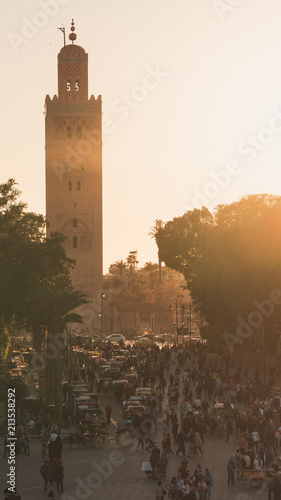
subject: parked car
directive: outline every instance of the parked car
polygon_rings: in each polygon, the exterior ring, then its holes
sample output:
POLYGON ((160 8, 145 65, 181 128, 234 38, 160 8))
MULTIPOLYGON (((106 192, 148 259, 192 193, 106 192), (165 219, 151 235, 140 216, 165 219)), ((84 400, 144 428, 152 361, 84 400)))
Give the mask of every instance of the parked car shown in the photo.
POLYGON ((111 342, 118 342, 122 341, 125 342, 125 337, 123 335, 119 334, 113 334, 111 335, 110 335, 106 337, 105 338, 111 342))

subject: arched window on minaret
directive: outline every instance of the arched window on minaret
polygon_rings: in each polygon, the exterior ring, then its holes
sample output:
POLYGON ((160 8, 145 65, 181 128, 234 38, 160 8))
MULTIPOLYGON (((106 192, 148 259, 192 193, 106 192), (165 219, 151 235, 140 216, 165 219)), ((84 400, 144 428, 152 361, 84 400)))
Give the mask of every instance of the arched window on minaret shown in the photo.
POLYGON ((75 90, 78 91, 80 90, 80 85, 79 80, 76 80, 75 86, 75 90))
POLYGON ((73 248, 77 248, 78 246, 78 240, 77 236, 73 236, 73 248))
POLYGON ((82 131, 81 127, 77 127, 77 139, 81 139, 82 135, 82 131))
POLYGON ((71 82, 69 79, 67 82, 67 91, 70 92, 71 90, 71 82))
POLYGON ((67 138, 71 138, 72 132, 72 131, 70 126, 69 125, 66 129, 66 134, 67 138))
POLYGON ((73 228, 77 228, 78 222, 77 224, 77 220, 75 217, 73 220, 73 228))
POLYGON ((79 181, 81 180, 77 181, 77 190, 80 191, 81 189, 81 181, 79 181))

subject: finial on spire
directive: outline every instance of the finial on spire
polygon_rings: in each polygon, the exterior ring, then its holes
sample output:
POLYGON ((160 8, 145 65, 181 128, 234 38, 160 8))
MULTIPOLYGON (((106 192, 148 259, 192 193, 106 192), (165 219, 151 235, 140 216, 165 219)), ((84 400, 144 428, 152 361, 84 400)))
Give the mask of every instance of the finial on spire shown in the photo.
POLYGON ((69 38, 72 42, 72 44, 73 44, 77 37, 76 33, 74 33, 75 29, 74 23, 74 19, 72 19, 71 26, 70 30, 71 30, 72 33, 69 34, 69 38))

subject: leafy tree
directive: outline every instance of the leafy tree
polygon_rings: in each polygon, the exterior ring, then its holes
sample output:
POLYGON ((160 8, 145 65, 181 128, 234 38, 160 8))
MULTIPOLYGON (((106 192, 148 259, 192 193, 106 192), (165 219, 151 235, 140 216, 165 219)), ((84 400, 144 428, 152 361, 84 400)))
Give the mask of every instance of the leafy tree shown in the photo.
POLYGON ((7 326, 3 325, 1 325, 0 328, 0 360, 6 359, 10 345, 10 332, 7 326))
POLYGON ((137 252, 136 250, 134 251, 130 251, 128 256, 127 259, 127 266, 129 270, 130 275, 133 276, 134 276, 138 268, 137 266, 139 262, 138 263, 137 256, 137 252))
MULTIPOLYGON (((210 325, 220 324, 223 332, 229 330, 236 333, 238 318, 246 319, 251 312, 257 310, 256 304, 269 299, 273 290, 280 288, 281 276, 281 197, 265 194, 247 196, 229 205, 219 205, 212 214, 204 207, 200 210, 196 209, 166 223, 155 235, 162 260, 170 267, 183 273, 194 302, 210 325)), ((276 306, 270 318, 265 315, 263 319, 268 331, 270 331, 270 321, 275 319, 281 313, 276 306)))
POLYGON ((69 323, 82 323, 82 317, 78 314, 71 311, 88 302, 85 295, 79 291, 75 291, 72 287, 65 287, 51 286, 48 284, 42 284, 35 288, 29 299, 28 305, 31 313, 40 317, 41 323, 47 331, 47 349, 54 355, 47 358, 46 363, 47 397, 49 402, 54 401, 56 406, 56 417, 58 425, 62 425, 62 389, 61 370, 64 353, 62 339, 64 328, 69 323), (56 346, 60 346, 59 350, 56 346))
POLYGON ((10 178, 7 183, 0 185, 0 294, 1 298, 0 305, 0 318, 3 325, 15 324, 17 326, 23 326, 31 328, 34 334, 35 347, 40 351, 41 337, 41 319, 30 315, 27 305, 27 299, 34 288, 40 283, 47 283, 63 287, 71 285, 71 269, 74 265, 74 261, 68 258, 63 247, 63 236, 56 233, 47 238, 45 233, 46 221, 43 216, 27 211, 27 205, 19 200, 20 192, 16 187, 16 181, 10 178))
POLYGON ((109 295, 113 301, 117 301, 138 302, 146 299, 148 292, 148 288, 147 277, 138 272, 138 268, 137 251, 130 251, 125 263, 123 260, 117 261, 109 267, 110 274, 104 284, 104 289, 107 290, 107 300, 109 300, 109 295))
POLYGON ((157 272, 155 272, 158 268, 158 264, 150 262, 146 262, 141 271, 148 274, 150 278, 150 287, 152 291, 154 290, 155 280, 154 278, 157 277, 157 272))
POLYGON ((128 268, 128 263, 121 259, 116 261, 109 267, 109 272, 113 275, 119 275, 122 277, 124 276, 128 268))
POLYGON ((152 225, 148 234, 156 241, 158 248, 158 259, 159 279, 159 284, 161 284, 162 280, 162 262, 158 243, 156 238, 159 232, 163 227, 164 225, 162 220, 158 219, 155 219, 153 227, 152 225))

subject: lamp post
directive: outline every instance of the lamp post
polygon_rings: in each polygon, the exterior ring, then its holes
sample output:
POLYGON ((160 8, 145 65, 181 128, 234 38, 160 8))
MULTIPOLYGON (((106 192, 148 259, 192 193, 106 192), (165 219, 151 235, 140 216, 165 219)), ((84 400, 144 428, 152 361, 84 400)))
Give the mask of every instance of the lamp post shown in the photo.
POLYGON ((182 323, 182 335, 184 338, 184 325, 185 327, 184 319, 184 315, 185 307, 182 303, 181 307, 182 323))
POLYGON ((176 315, 176 322, 175 327, 176 333, 175 331, 176 335, 176 345, 178 345, 178 304, 176 299, 175 309, 176 315))
MULTIPOLYGON (((181 323, 181 333, 183 336, 183 325, 184 327, 183 323, 184 323, 183 319, 183 315, 184 307, 182 301, 183 303, 183 295, 178 295, 178 298, 180 298, 180 307, 181 321, 182 325, 181 323)), ((178 343, 178 334, 177 335, 177 345, 178 343)), ((178 332, 178 330, 176 331, 178 332)))
POLYGON ((170 331, 172 335, 172 305, 167 306, 169 307, 170 313, 170 331))
POLYGON ((192 320, 192 301, 190 301, 189 308, 189 319, 190 335, 190 345, 191 343, 191 336, 192 320))
POLYGON ((69 359, 68 372, 68 404, 70 411, 71 419, 72 425, 73 423, 73 417, 74 413, 73 402, 73 373, 72 352, 72 332, 71 328, 67 325, 68 348, 69 356, 68 354, 69 359))
POLYGON ((104 334, 104 303, 103 303, 105 296, 106 296, 104 292, 101 292, 101 328, 102 338, 104 334))

